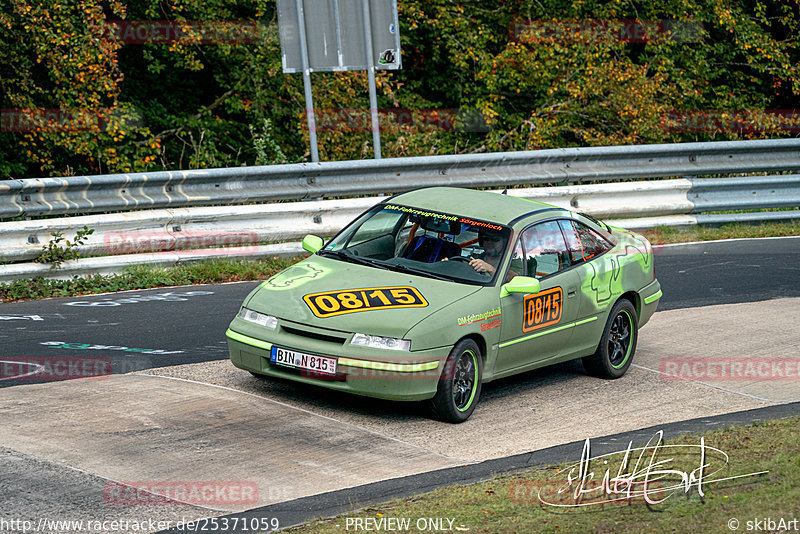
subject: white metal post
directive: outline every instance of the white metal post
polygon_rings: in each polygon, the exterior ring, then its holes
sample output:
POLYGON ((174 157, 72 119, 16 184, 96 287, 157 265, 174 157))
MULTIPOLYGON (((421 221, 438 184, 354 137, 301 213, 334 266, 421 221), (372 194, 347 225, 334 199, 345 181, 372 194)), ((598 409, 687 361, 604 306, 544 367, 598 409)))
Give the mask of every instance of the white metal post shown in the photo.
POLYGON ((304 91, 306 103, 307 121, 309 130, 310 150, 311 150, 312 162, 319 162, 319 158, 316 131, 316 122, 315 118, 310 73, 307 39, 305 25, 303 6, 303 0, 296 0, 299 33, 303 74, 304 91))
POLYGON ((362 0, 364 24, 364 29, 366 52, 370 105, 371 113, 373 142, 375 159, 381 159, 381 147, 376 87, 372 34, 369 0, 362 0))

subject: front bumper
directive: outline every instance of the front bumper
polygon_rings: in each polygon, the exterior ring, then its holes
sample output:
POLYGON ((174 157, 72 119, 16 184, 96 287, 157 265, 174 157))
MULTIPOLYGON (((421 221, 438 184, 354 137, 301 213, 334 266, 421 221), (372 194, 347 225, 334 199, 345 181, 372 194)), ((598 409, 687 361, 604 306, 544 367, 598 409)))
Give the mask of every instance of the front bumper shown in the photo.
POLYGON ((406 401, 416 401, 432 398, 436 393, 443 365, 449 353, 449 347, 410 352, 386 350, 350 345, 350 333, 343 343, 328 339, 320 339, 319 329, 304 327, 310 334, 316 334, 317 338, 290 333, 281 326, 273 330, 268 330, 236 318, 226 334, 231 362, 237 367, 257 374, 281 378, 355 394, 384 399, 406 401), (327 375, 276 364, 270 361, 271 351, 273 346, 304 353, 337 358, 337 371, 335 375, 327 375))

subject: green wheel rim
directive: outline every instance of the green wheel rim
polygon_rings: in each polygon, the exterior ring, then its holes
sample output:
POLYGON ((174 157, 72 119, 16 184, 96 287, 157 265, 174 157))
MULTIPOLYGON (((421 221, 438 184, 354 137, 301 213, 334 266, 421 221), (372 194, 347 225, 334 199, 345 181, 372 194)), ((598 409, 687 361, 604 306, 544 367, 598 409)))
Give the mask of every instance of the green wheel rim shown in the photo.
POLYGON ((626 310, 621 310, 614 319, 610 328, 607 343, 609 362, 614 369, 620 369, 626 364, 630 356, 632 350, 635 333, 633 327, 633 321, 630 313, 626 310))
POLYGON ((472 404, 475 396, 478 377, 477 355, 471 350, 465 350, 459 357, 455 364, 453 380, 453 401, 455 406, 458 411, 463 412, 467 411, 472 404))

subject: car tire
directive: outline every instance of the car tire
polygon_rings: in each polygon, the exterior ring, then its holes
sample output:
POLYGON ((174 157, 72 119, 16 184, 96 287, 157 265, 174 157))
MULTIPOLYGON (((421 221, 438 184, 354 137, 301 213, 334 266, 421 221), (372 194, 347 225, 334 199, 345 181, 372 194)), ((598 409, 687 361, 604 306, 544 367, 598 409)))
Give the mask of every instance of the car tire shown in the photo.
POLYGON ((638 338, 638 325, 636 312, 632 303, 626 299, 621 299, 615 304, 610 313, 597 348, 593 355, 582 358, 583 365, 588 374, 602 378, 613 379, 623 377, 630 365, 634 355, 638 338))
POLYGON ((446 360, 442 374, 439 380, 436 394, 430 402, 431 411, 435 418, 449 423, 462 423, 470 417, 480 397, 483 363, 481 352, 477 344, 472 339, 463 339, 454 346, 446 360))

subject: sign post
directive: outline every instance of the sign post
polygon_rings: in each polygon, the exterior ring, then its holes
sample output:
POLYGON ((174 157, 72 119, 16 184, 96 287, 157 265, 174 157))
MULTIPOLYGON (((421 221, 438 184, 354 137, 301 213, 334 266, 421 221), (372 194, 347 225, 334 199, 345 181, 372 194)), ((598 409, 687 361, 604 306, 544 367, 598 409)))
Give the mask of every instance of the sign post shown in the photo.
MULTIPOLYGON (((372 29, 368 24, 364 24, 365 46, 365 50, 367 55, 366 62, 368 74, 369 95, 370 103, 372 132, 373 138, 374 155, 375 159, 381 159, 381 147, 378 110, 377 103, 376 85, 374 60, 372 46, 372 29)), ((363 17, 364 21, 371 21, 370 17, 369 0, 362 0, 363 12, 363 17)))
POLYGON ((319 162, 318 146, 316 132, 316 121, 314 113, 313 98, 311 83, 306 32, 305 27, 302 0, 296 0, 298 32, 299 41, 301 53, 301 66, 303 74, 303 78, 306 106, 307 120, 309 131, 310 149, 313 163, 319 162))

